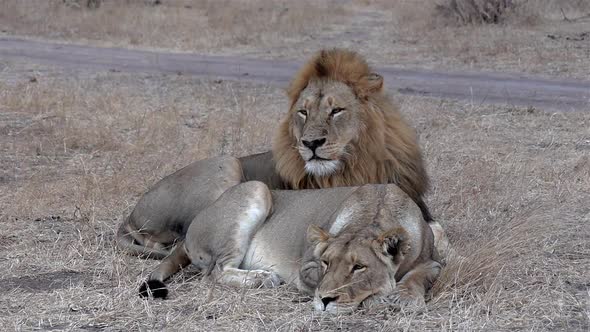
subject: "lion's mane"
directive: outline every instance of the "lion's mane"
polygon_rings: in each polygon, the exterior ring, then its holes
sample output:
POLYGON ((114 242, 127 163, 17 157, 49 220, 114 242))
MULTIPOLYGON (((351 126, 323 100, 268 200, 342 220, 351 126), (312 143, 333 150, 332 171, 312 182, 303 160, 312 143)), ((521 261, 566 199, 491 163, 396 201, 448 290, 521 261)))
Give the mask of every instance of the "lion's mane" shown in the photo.
POLYGON ((355 52, 338 49, 320 51, 296 74, 287 91, 290 102, 290 111, 281 123, 273 142, 273 153, 277 172, 291 189, 310 189, 343 186, 358 186, 371 183, 396 183, 411 197, 416 201, 420 201, 428 186, 428 180, 414 130, 407 124, 382 88, 371 89, 370 75, 376 76, 363 58, 355 52), (300 94, 312 80, 335 80, 347 84, 353 91, 360 102, 360 109, 351 110, 361 113, 362 125, 358 141, 352 142, 342 168, 337 172, 329 176, 319 177, 305 173, 305 164, 296 147, 297 141, 293 134, 293 121, 294 105, 300 94))

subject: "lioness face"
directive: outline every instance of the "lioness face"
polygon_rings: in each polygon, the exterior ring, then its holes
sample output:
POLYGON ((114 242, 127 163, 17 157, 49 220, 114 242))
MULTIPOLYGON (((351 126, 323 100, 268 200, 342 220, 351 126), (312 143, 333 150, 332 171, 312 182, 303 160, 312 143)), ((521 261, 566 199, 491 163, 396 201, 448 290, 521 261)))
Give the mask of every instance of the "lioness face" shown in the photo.
POLYGON ((315 292, 314 305, 316 311, 326 311, 334 313, 345 313, 353 311, 365 301, 375 296, 384 296, 392 293, 396 286, 395 275, 403 255, 400 240, 400 231, 396 230, 377 236, 366 236, 355 234, 349 234, 333 237, 319 229, 321 236, 310 236, 316 240, 315 256, 319 259, 323 273, 315 292))
POLYGON ((302 92, 293 107, 292 112, 293 133, 297 141, 297 148, 305 163, 305 169, 306 173, 317 176, 328 176, 341 169, 348 153, 350 143, 358 139, 361 123, 358 111, 360 104, 351 88, 343 83, 329 80, 312 81, 302 92))

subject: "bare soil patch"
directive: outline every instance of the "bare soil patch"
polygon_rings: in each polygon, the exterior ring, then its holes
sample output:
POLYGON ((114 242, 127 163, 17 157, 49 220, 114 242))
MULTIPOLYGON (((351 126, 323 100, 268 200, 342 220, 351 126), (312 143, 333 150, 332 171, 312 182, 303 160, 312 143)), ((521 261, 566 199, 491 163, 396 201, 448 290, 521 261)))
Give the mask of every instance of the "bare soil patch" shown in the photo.
POLYGON ((0 77, 0 162, 3 181, 0 187, 0 267, 5 273, 0 283, 7 290, 0 295, 1 324, 7 329, 90 330, 360 330, 585 330, 589 329, 590 231, 590 157, 590 113, 582 112, 555 113, 541 109, 485 105, 396 95, 404 113, 418 131, 433 184, 428 199, 434 215, 448 231, 452 243, 467 260, 452 260, 444 271, 425 310, 412 311, 388 308, 361 311, 349 316, 322 316, 313 312, 311 304, 289 287, 267 290, 238 289, 211 284, 192 273, 180 274, 171 284, 171 300, 145 301, 136 296, 139 283, 158 262, 130 257, 114 249, 113 236, 117 226, 147 187, 172 171, 195 160, 219 154, 241 155, 266 150, 287 102, 283 92, 274 86, 232 81, 212 81, 177 75, 80 71, 64 71, 20 62, 6 62, 0 77), (16 287, 37 282, 55 285, 47 289, 16 287), (35 73, 37 80, 32 83, 27 73, 35 73))
MULTIPOLYGON (((8 60, 27 61, 57 66, 71 70, 90 69, 131 72, 173 73, 179 75, 191 75, 215 80, 224 79, 251 81, 262 83, 274 83, 285 87, 301 64, 299 62, 284 60, 254 59, 232 56, 209 56, 163 52, 152 52, 119 48, 110 48, 60 44, 0 37, 0 56, 8 60)), ((377 67, 376 70, 380 73, 392 88, 403 94, 467 100, 473 104, 492 103, 544 108, 565 111, 573 109, 583 110, 590 109, 590 80, 545 79, 518 75, 465 72, 446 72, 423 70, 410 70, 391 67, 377 67)), ((33 74, 27 79, 33 84, 37 79, 33 74)))

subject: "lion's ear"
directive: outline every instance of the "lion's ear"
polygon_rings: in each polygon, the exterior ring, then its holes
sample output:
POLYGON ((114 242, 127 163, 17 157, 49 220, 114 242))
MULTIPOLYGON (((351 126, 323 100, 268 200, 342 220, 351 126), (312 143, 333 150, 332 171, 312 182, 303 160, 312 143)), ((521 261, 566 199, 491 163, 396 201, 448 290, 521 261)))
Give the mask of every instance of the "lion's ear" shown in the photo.
POLYGON ((383 77, 380 75, 376 73, 372 73, 366 76, 367 84, 367 88, 368 92, 373 93, 379 92, 382 90, 383 86, 383 77))
POLYGON ((390 230, 386 231, 379 235, 376 241, 379 247, 383 254, 392 258, 394 262, 398 263, 404 255, 408 252, 410 248, 407 242, 408 237, 407 233, 402 227, 397 227, 390 230))
POLYGON ((383 85, 383 77, 376 73, 371 73, 366 75, 360 79, 356 88, 357 92, 359 98, 365 99, 369 97, 370 95, 381 92, 383 85))
POLYGON ((330 234, 319 227, 315 225, 310 225, 307 230, 307 239, 309 243, 313 244, 324 243, 328 241, 330 237, 330 234))

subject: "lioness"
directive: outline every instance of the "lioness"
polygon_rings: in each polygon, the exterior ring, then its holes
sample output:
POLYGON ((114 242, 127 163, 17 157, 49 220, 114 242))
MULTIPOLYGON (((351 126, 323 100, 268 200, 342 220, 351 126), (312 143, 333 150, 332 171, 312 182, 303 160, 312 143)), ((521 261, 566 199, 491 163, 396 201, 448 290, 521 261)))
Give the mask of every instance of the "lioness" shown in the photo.
POLYGON ((283 281, 294 284, 299 290, 314 296, 314 305, 317 311, 346 312, 356 309, 363 302, 368 304, 382 301, 390 297, 406 302, 424 303, 424 294, 440 272, 441 267, 430 227, 424 220, 419 208, 404 192, 394 185, 371 185, 315 190, 283 191, 269 191, 265 183, 249 181, 230 188, 215 202, 201 211, 189 226, 185 240, 175 248, 171 255, 165 258, 140 289, 140 294, 145 297, 150 293, 157 297, 166 297, 167 291, 163 281, 190 263, 222 283, 247 287, 274 286, 283 281))
POLYGON ((415 134, 400 114, 384 91, 382 77, 374 73, 362 57, 351 51, 335 49, 320 51, 298 72, 288 90, 290 107, 276 134, 271 152, 240 158, 222 157, 198 161, 161 180, 140 199, 133 211, 120 227, 117 237, 117 244, 128 252, 158 258, 166 257, 175 242, 183 238, 190 223, 201 210, 213 202, 226 190, 242 182, 252 180, 262 181, 272 189, 308 189, 363 185, 371 183, 393 183, 399 185, 418 205, 434 232, 437 247, 443 248, 448 245, 442 226, 433 220, 423 198, 428 186, 428 180, 415 134))

